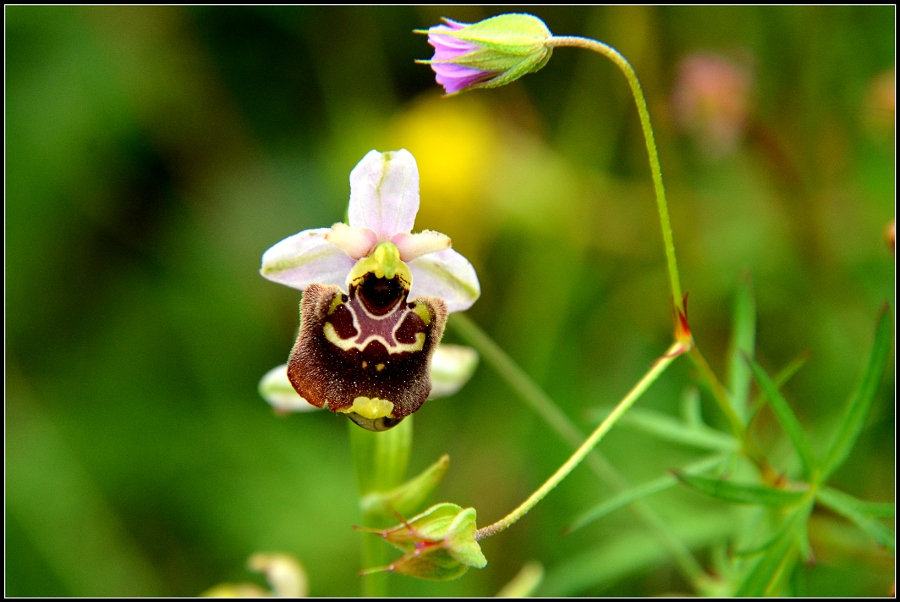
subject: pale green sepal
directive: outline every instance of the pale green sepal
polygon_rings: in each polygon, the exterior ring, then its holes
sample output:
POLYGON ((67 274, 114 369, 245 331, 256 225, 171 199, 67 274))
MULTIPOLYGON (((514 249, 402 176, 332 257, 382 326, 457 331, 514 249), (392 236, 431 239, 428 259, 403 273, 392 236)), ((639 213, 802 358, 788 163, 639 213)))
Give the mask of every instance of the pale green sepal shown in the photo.
POLYGON ((394 546, 406 552, 404 556, 387 566, 368 570, 362 574, 383 571, 389 571, 425 579, 443 581, 457 578, 466 572, 469 566, 483 568, 488 563, 475 539, 476 527, 476 513, 474 508, 463 508, 451 503, 439 503, 409 520, 387 530, 369 529, 360 529, 380 536, 394 546))
POLYGON ((524 565, 518 574, 497 593, 495 597, 502 598, 520 598, 532 596, 540 585, 543 579, 544 573, 544 569, 542 564, 536 561, 531 561, 524 565))
POLYGON ((469 380, 477 367, 479 358, 478 354, 474 349, 465 346, 448 344, 439 344, 432 357, 430 368, 431 391, 428 399, 433 399, 450 396, 459 391, 469 380))
POLYGON ((272 369, 263 376, 258 386, 259 393, 273 408, 279 414, 283 415, 294 412, 305 412, 319 409, 300 396, 293 387, 287 376, 287 365, 283 364, 272 369))
POLYGON ((476 512, 474 508, 468 508, 463 510, 458 514, 449 528, 445 541, 450 553, 462 563, 477 568, 482 568, 488 564, 474 536, 477 529, 476 524, 476 512))
POLYGON ((445 455, 417 476, 407 481, 398 487, 386 492, 372 492, 360 498, 360 506, 362 511, 367 514, 379 514, 391 516, 395 513, 402 515, 408 515, 418 510, 433 493, 442 480, 449 466, 449 456, 445 455))
POLYGON ((287 597, 291 598, 306 597, 308 593, 308 581, 306 573, 302 564, 290 555, 282 553, 257 553, 249 558, 248 563, 250 570, 263 573, 271 586, 273 595, 277 597, 287 597))
POLYGON ((547 48, 546 43, 552 35, 543 21, 533 15, 516 13, 495 16, 464 27, 457 30, 447 32, 441 31, 441 35, 447 35, 459 39, 475 43, 483 47, 492 49, 498 52, 523 56, 534 54, 543 48, 547 48))

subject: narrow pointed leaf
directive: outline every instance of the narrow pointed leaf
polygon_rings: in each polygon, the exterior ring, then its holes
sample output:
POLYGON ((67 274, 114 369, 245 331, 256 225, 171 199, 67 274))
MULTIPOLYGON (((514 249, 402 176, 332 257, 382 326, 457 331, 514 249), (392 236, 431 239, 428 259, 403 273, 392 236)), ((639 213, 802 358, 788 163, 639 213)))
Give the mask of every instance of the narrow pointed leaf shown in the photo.
POLYGON ((372 492, 360 498, 360 507, 365 514, 380 514, 386 516, 391 516, 395 513, 405 516, 415 513, 425 504, 440 483, 449 466, 449 455, 444 455, 436 462, 427 468, 423 472, 399 486, 389 491, 383 492, 372 492))
POLYGON ((895 551, 895 534, 890 528, 880 522, 869 513, 873 506, 835 489, 827 487, 821 487, 817 494, 817 500, 823 504, 851 521, 878 543, 889 548, 892 552, 895 551))
POLYGON ((689 387, 682 398, 682 404, 681 411, 683 420, 691 427, 706 426, 702 418, 702 414, 700 402, 700 395, 698 390, 694 387, 689 387))
POLYGON ((728 352, 730 401, 738 417, 747 424, 749 390, 751 382, 751 371, 741 356, 754 357, 755 353, 756 325, 756 308, 751 277, 747 274, 743 279, 739 287, 735 304, 731 339, 728 352))
POLYGON ((747 360, 760 387, 766 396, 782 427, 788 435, 802 463, 804 476, 810 476, 817 465, 808 439, 791 407, 771 378, 756 361, 748 357, 747 360))
MULTIPOLYGON (((773 379, 773 381, 778 389, 781 389, 802 367, 811 356, 810 351, 805 351, 796 357, 777 373, 773 379)), ((766 395, 761 392, 754 398, 748 419, 748 423, 752 421, 758 411, 766 402, 766 395)))
POLYGON ((876 330, 875 338, 863 380, 846 411, 834 440, 830 446, 823 462, 822 481, 824 482, 847 458, 861 432, 874 400, 891 347, 892 321, 889 307, 884 306, 876 330))
MULTIPOLYGON (((632 410, 621 418, 619 424, 625 427, 630 427, 654 436, 660 439, 703 449, 718 451, 734 451, 737 447, 737 441, 731 436, 704 425, 690 426, 679 420, 662 413, 644 409, 638 408, 632 410)), ((605 409, 595 412, 595 418, 601 420, 609 414, 609 410, 605 409)))
POLYGON ((735 593, 735 597, 761 597, 766 593, 778 575, 783 564, 789 557, 788 553, 800 534, 810 511, 810 504, 796 511, 786 523, 762 557, 748 574, 735 593))
POLYGON ((806 491, 801 491, 778 489, 765 486, 738 483, 679 473, 675 475, 683 482, 699 492, 728 502, 777 507, 789 506, 800 502, 807 493, 806 491))
MULTIPOLYGON (((678 479, 672 474, 668 474, 620 493, 605 501, 589 509, 577 516, 570 527, 566 531, 571 532, 581 528, 633 502, 673 487, 678 483, 678 479)), ((685 474, 696 474, 704 472, 722 463, 725 458, 720 455, 716 455, 687 466, 681 472, 685 474)))

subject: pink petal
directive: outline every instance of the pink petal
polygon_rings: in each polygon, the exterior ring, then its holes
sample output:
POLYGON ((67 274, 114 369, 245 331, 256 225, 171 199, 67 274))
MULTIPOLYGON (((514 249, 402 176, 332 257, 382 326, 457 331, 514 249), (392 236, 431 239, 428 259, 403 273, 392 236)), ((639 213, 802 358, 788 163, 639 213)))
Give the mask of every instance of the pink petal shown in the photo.
POLYGON ((350 175, 351 191, 349 209, 349 225, 355 228, 369 228, 376 234, 378 241, 389 241, 394 234, 411 232, 419 205, 419 177, 415 159, 406 149, 397 151, 381 153, 373 150, 368 153, 353 170, 350 175))
POLYGON ((332 227, 325 235, 325 240, 337 246, 349 256, 356 260, 360 259, 369 255, 378 242, 377 237, 371 229, 367 228, 353 228, 343 223, 336 223, 332 227))
POLYGON ((420 233, 414 234, 399 233, 392 237, 391 241, 395 244, 399 251, 401 260, 407 262, 426 254, 450 248, 451 244, 450 238, 443 234, 433 231, 427 230, 420 233))
POLYGON ((321 228, 302 231, 279 242, 265 252, 262 259, 261 275, 272 281, 302 290, 312 283, 329 284, 346 287, 346 278, 356 261, 339 248, 325 240, 325 235, 331 229, 321 228))
POLYGON ((413 279, 409 298, 432 296, 443 298, 449 312, 463 311, 470 307, 480 295, 480 285, 474 268, 465 258, 452 248, 424 255, 412 260, 408 263, 413 279))

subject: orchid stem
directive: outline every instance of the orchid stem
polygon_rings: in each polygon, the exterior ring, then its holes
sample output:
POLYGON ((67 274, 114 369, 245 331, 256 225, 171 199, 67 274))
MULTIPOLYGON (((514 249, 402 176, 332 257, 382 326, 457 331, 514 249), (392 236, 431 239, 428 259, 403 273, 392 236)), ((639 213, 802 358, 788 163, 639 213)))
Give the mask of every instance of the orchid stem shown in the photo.
POLYGON ((685 315, 685 310, 679 276, 672 231, 657 150, 646 101, 636 74, 627 59, 611 46, 592 39, 575 36, 552 36, 546 43, 551 47, 578 47, 594 51, 610 59, 623 72, 630 86, 638 112, 645 140, 656 196, 673 300, 676 307, 685 315))
POLYGON ((564 479, 584 458, 669 365, 683 348, 681 343, 676 342, 669 349, 619 403, 610 414, 564 464, 537 490, 524 502, 504 518, 486 527, 476 530, 475 539, 480 540, 501 532, 516 522, 526 514, 564 479))
MULTIPOLYGON (((372 432, 361 428, 348 419, 348 425, 355 464, 360 500, 370 493, 380 491, 388 491, 401 483, 406 475, 411 451, 413 427, 413 417, 409 416, 392 429, 382 432, 372 432)), ((367 569, 382 566, 386 561, 386 549, 382 541, 365 535, 362 539, 362 566, 367 569)), ((367 597, 387 597, 388 572, 380 571, 362 575, 362 594, 367 597)), ((393 517, 385 516, 379 511, 372 512, 363 510, 363 526, 368 527, 380 528, 391 524, 393 517)))

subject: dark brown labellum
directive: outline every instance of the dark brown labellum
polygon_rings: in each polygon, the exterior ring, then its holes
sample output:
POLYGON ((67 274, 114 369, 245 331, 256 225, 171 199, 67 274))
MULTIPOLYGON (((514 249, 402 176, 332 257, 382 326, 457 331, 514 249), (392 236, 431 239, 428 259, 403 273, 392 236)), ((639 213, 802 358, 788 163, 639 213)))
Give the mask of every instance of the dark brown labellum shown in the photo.
POLYGON ((447 315, 446 306, 440 298, 418 298, 408 303, 408 284, 399 277, 381 279, 369 271, 351 287, 347 296, 337 286, 312 284, 305 291, 301 306, 301 329, 288 364, 288 377, 298 393, 313 405, 348 414, 360 427, 375 431, 387 430, 420 408, 430 393, 430 359, 442 335, 447 315))

